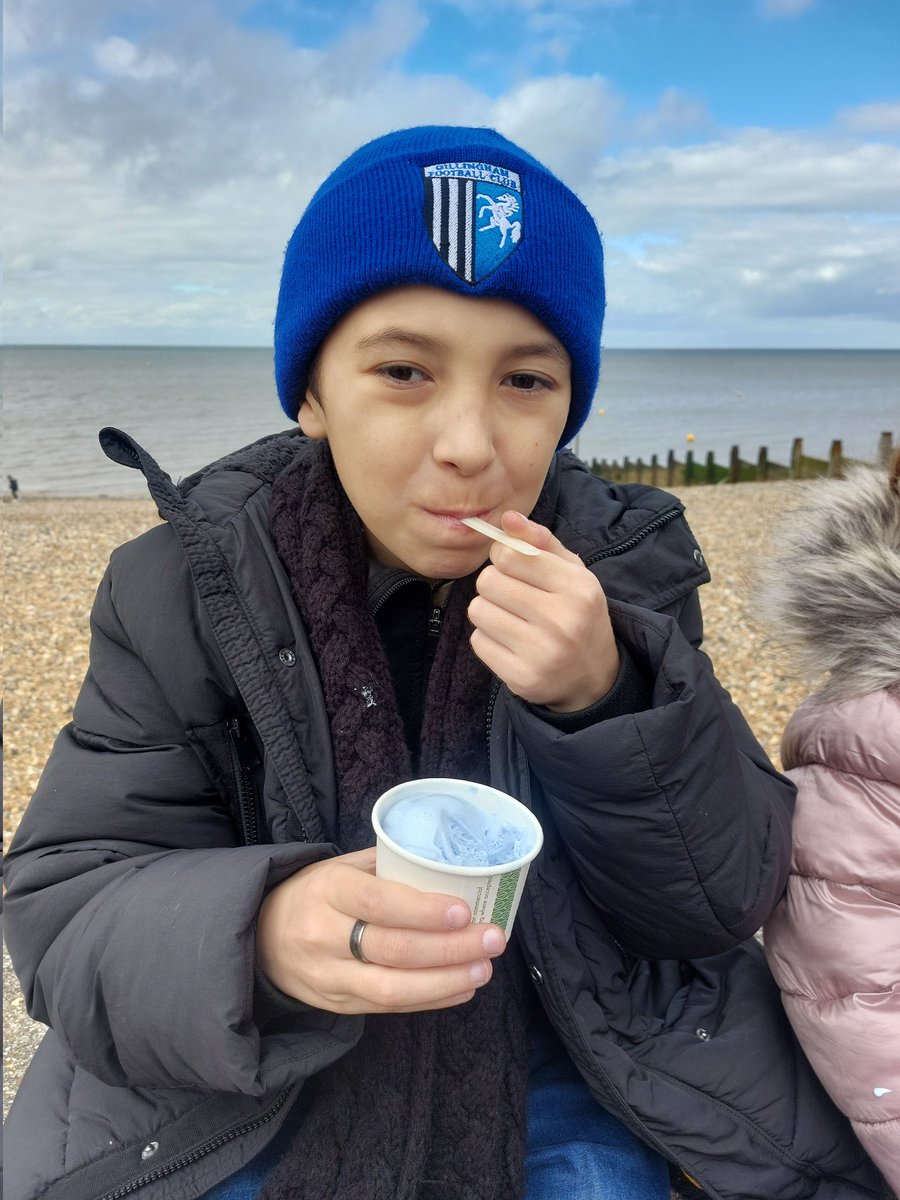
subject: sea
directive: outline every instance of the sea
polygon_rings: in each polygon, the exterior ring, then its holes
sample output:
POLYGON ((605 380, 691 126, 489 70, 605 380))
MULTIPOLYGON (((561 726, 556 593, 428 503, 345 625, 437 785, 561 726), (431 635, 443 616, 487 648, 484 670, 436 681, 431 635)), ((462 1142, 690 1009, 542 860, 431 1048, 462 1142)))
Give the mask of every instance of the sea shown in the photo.
MULTIPOLYGON (((22 495, 134 497, 146 494, 141 474, 106 460, 96 437, 107 424, 123 429, 145 447, 176 481, 216 458, 290 424, 277 403, 270 349, 252 348, 9 346, 2 350, 3 418, 3 474, 15 477, 22 495)), ((603 350, 601 379, 591 414, 572 448, 585 460, 665 459, 671 449, 679 460, 690 447, 699 462, 712 450, 716 461, 725 464, 734 445, 742 458, 755 462, 760 446, 766 446, 770 462, 789 463, 793 438, 802 437, 805 454, 825 459, 833 440, 840 439, 845 456, 872 462, 884 430, 900 441, 900 350, 603 350)))

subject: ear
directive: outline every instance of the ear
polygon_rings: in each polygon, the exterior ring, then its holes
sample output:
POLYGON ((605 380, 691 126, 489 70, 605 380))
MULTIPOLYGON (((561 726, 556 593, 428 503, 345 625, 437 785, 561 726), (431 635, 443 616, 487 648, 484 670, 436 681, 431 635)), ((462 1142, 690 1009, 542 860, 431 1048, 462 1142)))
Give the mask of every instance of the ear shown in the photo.
POLYGON ((327 437, 327 423, 324 411, 320 402, 313 394, 311 390, 307 391, 298 413, 298 424, 305 435, 314 439, 321 439, 327 437))

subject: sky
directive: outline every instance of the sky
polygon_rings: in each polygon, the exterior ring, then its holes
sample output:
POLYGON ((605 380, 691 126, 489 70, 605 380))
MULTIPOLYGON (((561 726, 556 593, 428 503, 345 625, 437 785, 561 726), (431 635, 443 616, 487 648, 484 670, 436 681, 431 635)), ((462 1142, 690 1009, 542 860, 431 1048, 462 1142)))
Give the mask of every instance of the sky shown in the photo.
POLYGON ((607 260, 607 316, 603 344, 609 347, 721 347, 900 348, 900 2, 887 0, 331 0, 6 0, 4 11, 4 340, 8 343, 268 346, 285 243, 317 185, 354 147, 391 129, 426 123, 490 125, 515 140, 559 174, 584 200, 602 232, 607 260))

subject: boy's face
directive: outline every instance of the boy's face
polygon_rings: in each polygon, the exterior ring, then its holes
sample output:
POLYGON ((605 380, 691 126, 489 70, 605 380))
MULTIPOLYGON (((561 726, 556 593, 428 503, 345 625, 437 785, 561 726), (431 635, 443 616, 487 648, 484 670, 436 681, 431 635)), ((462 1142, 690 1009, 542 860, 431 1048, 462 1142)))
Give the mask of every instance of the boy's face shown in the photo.
POLYGON ((327 437, 342 485, 365 526, 370 554, 383 565, 405 567, 429 579, 459 578, 475 570, 487 557, 488 542, 457 519, 476 514, 496 524, 508 508, 528 514, 534 507, 567 418, 570 401, 570 360, 563 346, 528 310, 505 300, 465 297, 427 286, 407 286, 382 293, 354 308, 330 331, 319 352, 315 391, 308 390, 298 416, 302 430, 311 437, 327 437))

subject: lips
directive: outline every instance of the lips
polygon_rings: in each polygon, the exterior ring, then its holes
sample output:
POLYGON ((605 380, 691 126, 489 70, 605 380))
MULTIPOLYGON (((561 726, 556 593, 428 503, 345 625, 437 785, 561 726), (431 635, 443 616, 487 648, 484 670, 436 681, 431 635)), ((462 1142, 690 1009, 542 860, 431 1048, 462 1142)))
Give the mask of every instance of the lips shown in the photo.
POLYGON ((474 509, 470 507, 462 507, 450 509, 445 509, 431 508, 426 506, 424 510, 434 516, 450 517, 458 519, 462 517, 476 516, 484 518, 489 513, 493 510, 493 506, 478 509, 474 509))
POLYGON ((485 518, 493 511, 493 507, 481 509, 462 508, 454 509, 433 509, 427 508, 423 510, 429 515, 448 527, 471 532, 468 527, 462 524, 460 518, 474 516, 485 518))

